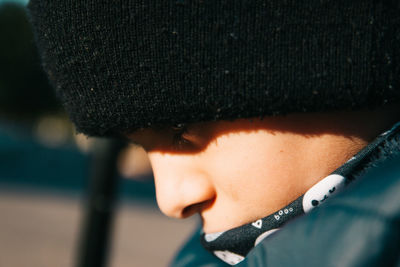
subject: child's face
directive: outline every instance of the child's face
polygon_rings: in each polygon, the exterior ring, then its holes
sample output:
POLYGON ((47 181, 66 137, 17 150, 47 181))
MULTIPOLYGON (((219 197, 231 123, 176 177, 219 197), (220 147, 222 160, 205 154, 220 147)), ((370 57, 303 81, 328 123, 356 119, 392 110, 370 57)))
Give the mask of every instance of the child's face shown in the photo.
POLYGON ((177 139, 175 131, 170 129, 164 130, 144 129, 131 134, 128 138, 144 147, 148 154, 154 173, 158 206, 165 214, 172 217, 183 218, 199 213, 202 219, 204 231, 208 233, 226 230, 255 220, 270 214, 294 200, 318 181, 331 173, 365 145, 366 141, 351 133, 352 125, 344 126, 343 131, 329 130, 333 126, 325 126, 334 123, 323 118, 318 123, 309 121, 305 115, 295 115, 285 117, 251 121, 247 119, 242 119, 231 122, 223 121, 192 124, 182 136, 183 140, 178 140, 179 144, 173 144, 177 139))

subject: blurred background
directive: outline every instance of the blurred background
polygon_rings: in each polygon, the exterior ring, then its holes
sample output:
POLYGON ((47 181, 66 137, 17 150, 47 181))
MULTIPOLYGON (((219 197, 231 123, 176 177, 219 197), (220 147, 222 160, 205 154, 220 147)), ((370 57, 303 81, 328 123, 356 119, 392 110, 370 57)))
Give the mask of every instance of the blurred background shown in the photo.
MULTIPOLYGON (((41 267, 54 266, 75 266, 82 234, 90 184, 89 179, 96 147, 101 142, 77 134, 59 104, 42 70, 25 9, 28 0, 12 1, 0 0, 0 267, 19 266, 41 267)), ((118 182, 116 203, 110 241, 109 266, 115 267, 136 266, 167 266, 176 251, 194 228, 197 223, 195 219, 181 221, 169 219, 160 213, 156 205, 151 169, 144 151, 136 147, 126 147, 118 154, 118 182)))

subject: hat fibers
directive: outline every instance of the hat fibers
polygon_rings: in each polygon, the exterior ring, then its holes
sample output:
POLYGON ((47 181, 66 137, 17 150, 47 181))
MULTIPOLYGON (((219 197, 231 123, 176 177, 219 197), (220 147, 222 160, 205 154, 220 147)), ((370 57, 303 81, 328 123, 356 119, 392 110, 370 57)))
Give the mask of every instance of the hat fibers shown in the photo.
POLYGON ((97 136, 111 135, 144 127, 213 120, 263 116, 301 112, 314 112, 372 107, 400 101, 399 78, 399 57, 400 19, 399 1, 371 0, 269 0, 130 0, 81 0, 31 0, 29 8, 45 70, 80 133, 97 136))

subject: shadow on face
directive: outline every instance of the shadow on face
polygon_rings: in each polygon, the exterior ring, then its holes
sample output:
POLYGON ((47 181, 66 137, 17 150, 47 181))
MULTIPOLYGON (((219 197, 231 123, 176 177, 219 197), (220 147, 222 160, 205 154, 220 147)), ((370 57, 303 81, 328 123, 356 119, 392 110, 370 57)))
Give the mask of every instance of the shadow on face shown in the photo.
POLYGON ((217 121, 193 123, 182 127, 161 127, 140 129, 132 133, 125 135, 129 141, 144 147, 145 151, 156 151, 164 153, 196 154, 204 151, 210 143, 214 142, 220 137, 226 135, 239 135, 243 133, 249 133, 261 131, 265 131, 272 135, 277 135, 287 133, 291 133, 295 135, 300 135, 306 138, 312 138, 327 134, 333 135, 344 136, 351 139, 356 138, 369 142, 380 133, 388 128, 395 122, 400 119, 400 112, 397 106, 390 107, 373 110, 351 111, 342 111, 326 113, 314 113, 292 114, 281 116, 259 118, 241 119, 230 121, 217 121))

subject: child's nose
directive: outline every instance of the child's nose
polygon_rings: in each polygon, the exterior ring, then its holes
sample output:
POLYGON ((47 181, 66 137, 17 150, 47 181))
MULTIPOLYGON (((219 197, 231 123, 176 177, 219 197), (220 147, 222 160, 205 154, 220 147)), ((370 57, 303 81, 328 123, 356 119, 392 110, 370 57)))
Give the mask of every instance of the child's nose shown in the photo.
POLYGON ((194 161, 188 161, 180 156, 165 156, 159 155, 155 157, 150 157, 153 169, 156 189, 157 202, 161 211, 168 216, 176 218, 185 218, 199 212, 211 205, 216 196, 214 187, 211 179, 194 161))

